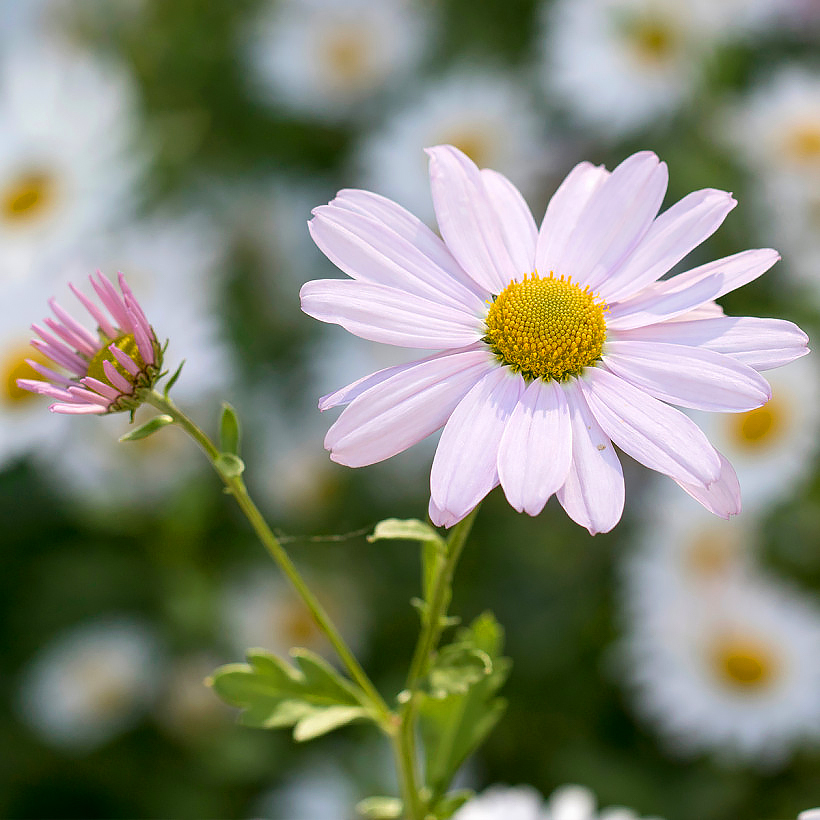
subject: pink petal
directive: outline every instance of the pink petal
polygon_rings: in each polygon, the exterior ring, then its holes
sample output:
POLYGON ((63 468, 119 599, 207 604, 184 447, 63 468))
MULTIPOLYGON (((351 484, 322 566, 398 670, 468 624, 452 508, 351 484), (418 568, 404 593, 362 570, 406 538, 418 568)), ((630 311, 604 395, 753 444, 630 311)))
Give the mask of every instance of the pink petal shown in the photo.
POLYGON ((31 359, 26 359, 26 363, 42 376, 60 385, 65 386, 69 385, 73 383, 71 379, 66 378, 63 374, 59 373, 52 369, 47 367, 36 361, 31 359))
POLYGON ((391 366, 368 375, 332 393, 321 397, 318 404, 319 411, 323 411, 341 405, 348 404, 368 389, 382 383, 396 374, 401 373, 419 364, 449 356, 457 355, 462 352, 471 352, 475 350, 487 350, 483 346, 475 345, 460 350, 437 353, 423 359, 391 366))
POLYGON ((64 349, 34 338, 30 344, 57 364, 82 377, 87 371, 87 363, 73 354, 66 353, 64 349))
POLYGON ((700 307, 716 297, 722 285, 722 278, 718 273, 690 283, 684 283, 680 289, 665 289, 658 288, 662 283, 647 287, 631 299, 610 306, 605 318, 608 330, 625 330, 649 324, 654 324, 680 316, 700 307))
POLYGON ((408 297, 406 293, 379 285, 349 280, 314 280, 305 284, 300 291, 303 312, 322 321, 338 324, 357 336, 379 342, 413 348, 445 348, 462 347, 478 341, 484 333, 482 321, 473 315, 444 304, 417 297, 408 297))
POLYGON ((116 369, 110 361, 104 360, 102 364, 105 375, 113 386, 118 389, 124 394, 129 394, 134 390, 134 385, 127 381, 116 369))
POLYGON ((131 358, 128 354, 118 348, 115 344, 110 344, 108 349, 119 364, 132 376, 136 376, 140 372, 140 368, 131 358))
POLYGON ((586 161, 575 166, 558 188, 549 203, 538 234, 535 266, 540 275, 545 276, 556 270, 557 264, 567 253, 567 247, 580 215, 595 192, 611 174, 602 166, 594 166, 586 161))
POLYGON ((716 451, 720 459, 721 467, 719 478, 706 488, 701 486, 677 481, 678 485, 692 497, 713 514, 726 519, 741 512, 741 490, 736 474, 731 464, 720 452, 716 451))
POLYGON ((655 218, 664 196, 668 178, 667 167, 651 152, 640 152, 624 160, 597 189, 580 215, 576 226, 562 256, 554 261, 556 273, 565 275, 595 291, 602 287, 610 273, 637 245, 644 236, 655 218))
POLYGON ((497 216, 484 187, 479 170, 472 161, 456 148, 445 145, 427 149, 430 160, 430 178, 434 207, 440 232, 448 248, 463 269, 489 294, 499 294, 520 272, 516 267, 508 252, 497 216))
POLYGON ((563 387, 570 413, 572 433, 572 460, 566 481, 557 491, 557 498, 568 515, 578 524, 585 527, 592 535, 610 531, 621 519, 625 498, 625 489, 621 465, 612 443, 597 423, 578 388, 577 380, 571 378, 563 387))
POLYGON ((751 410, 761 406, 771 398, 771 391, 767 382, 754 369, 720 353, 696 347, 656 342, 610 340, 606 343, 603 361, 607 368, 618 376, 662 401, 699 410, 722 412, 739 412, 751 410))
POLYGON ((331 204, 335 207, 349 210, 380 221, 386 229, 394 233, 414 246, 439 267, 447 272, 451 278, 458 282, 466 289, 483 300, 487 294, 487 290, 481 287, 462 269, 440 237, 410 212, 391 200, 371 192, 354 189, 346 189, 339 192, 331 204))
POLYGON ((55 403, 48 408, 52 412, 64 414, 103 414, 107 412, 107 408, 94 404, 75 404, 55 403))
POLYGON ((458 516, 447 511, 439 509, 431 496, 428 506, 428 513, 432 523, 436 526, 441 526, 449 528, 453 526, 468 515, 474 507, 458 516))
POLYGON ((535 250, 538 232, 532 213, 520 192, 505 176, 493 170, 485 169, 480 172, 489 201, 495 212, 501 229, 503 238, 511 259, 520 279, 525 274, 535 271, 535 250))
POLYGON ((720 470, 719 456, 696 424, 681 412, 657 400, 620 378, 600 367, 592 367, 585 370, 579 384, 587 404, 603 430, 623 451, 644 465, 685 483, 707 485, 718 478, 720 470))
POLYGON ((44 382, 38 380, 24 379, 16 379, 17 386, 31 392, 62 400, 69 400, 72 396, 66 389, 44 382))
POLYGON ((139 303, 127 283, 123 274, 119 271, 117 275, 119 286, 124 298, 124 302, 137 316, 143 329, 148 336, 152 335, 151 327, 139 303))
POLYGON ((78 351, 91 358, 96 354, 98 347, 92 348, 86 341, 70 331, 67 327, 50 318, 45 318, 44 322, 50 330, 74 351, 78 351))
POLYGON ((720 317, 656 324, 631 330, 617 331, 612 334, 613 339, 689 345, 702 347, 729 356, 757 370, 763 371, 784 365, 808 353, 808 337, 798 326, 786 320, 748 317, 720 317))
POLYGON ((72 399, 78 402, 100 405, 107 408, 111 403, 111 401, 96 393, 89 390, 74 386, 71 386, 67 391, 70 395, 72 399))
POLYGON ((120 329, 124 329, 129 326, 129 322, 125 305, 121 297, 117 292, 112 283, 99 271, 96 272, 96 280, 93 275, 90 278, 92 285, 103 304, 114 318, 120 329))
POLYGON ((617 271, 601 284, 600 293, 609 302, 622 300, 657 280, 694 249, 714 233, 737 203, 727 192, 711 189, 692 192, 657 217, 641 241, 617 271))
POLYGON ((78 339, 88 355, 93 356, 99 346, 99 341, 95 335, 90 332, 64 310, 54 299, 50 299, 48 303, 55 315, 72 335, 78 339))
MULTIPOLYGON (((147 335, 138 316, 132 309, 131 305, 127 305, 127 309, 129 324, 132 330, 142 360, 148 365, 153 365, 155 358, 154 350, 148 333, 147 335)), ((116 346, 112 344, 109 348, 116 346)))
POLYGON ((313 218, 308 224, 311 236, 316 244, 335 265, 354 279, 390 287, 434 301, 447 303, 456 308, 480 314, 486 307, 483 300, 452 277, 412 241, 390 230, 379 221, 351 210, 336 207, 332 204, 315 209, 313 218))
POLYGON ((89 312, 95 320, 102 331, 108 338, 115 338, 117 334, 116 330, 102 311, 75 286, 69 282, 69 287, 74 294, 89 312))
POLYGON ((443 426, 456 406, 477 382, 498 366, 492 354, 482 350, 429 359, 399 371, 357 396, 330 428, 325 439, 325 447, 330 450, 332 460, 352 467, 366 466, 383 460, 403 451, 443 426))
POLYGON ((532 382, 526 389, 508 420, 500 441, 498 455, 498 473, 501 485, 510 504, 519 512, 525 512, 533 516, 540 513, 551 495, 566 482, 572 455, 572 436, 570 416, 563 389, 556 380, 547 382, 539 379, 532 382))
POLYGON ((498 483, 497 460, 499 443, 506 424, 524 388, 524 379, 501 366, 496 366, 473 387, 456 407, 445 426, 438 445, 431 470, 431 494, 435 508, 460 520, 498 483))
POLYGON ((116 400, 120 397, 121 393, 111 386, 92 377, 85 377, 80 382, 90 389, 97 392, 102 396, 112 401, 116 400))

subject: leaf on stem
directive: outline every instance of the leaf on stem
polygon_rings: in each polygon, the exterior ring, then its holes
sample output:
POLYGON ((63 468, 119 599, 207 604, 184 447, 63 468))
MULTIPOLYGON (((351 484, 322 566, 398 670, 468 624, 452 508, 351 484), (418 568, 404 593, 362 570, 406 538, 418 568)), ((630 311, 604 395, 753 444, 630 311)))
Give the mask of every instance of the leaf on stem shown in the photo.
POLYGON ((293 738, 298 741, 310 740, 358 719, 374 719, 366 698, 355 684, 343 677, 321 657, 305 649, 294 649, 290 651, 296 662, 295 667, 262 649, 252 649, 247 652, 248 664, 229 664, 221 667, 206 681, 223 700, 244 710, 240 718, 241 723, 252 727, 273 729, 293 726, 293 738))
POLYGON ((167 399, 170 391, 178 379, 185 363, 185 360, 183 359, 166 384, 163 391, 166 399, 167 399))
POLYGON ((361 800, 356 806, 356 812, 361 816, 371 820, 396 820, 402 816, 403 808, 403 803, 401 799, 393 797, 381 796, 373 796, 361 800))
POLYGON ((244 462, 240 457, 233 453, 225 452, 221 452, 214 461, 215 466, 222 475, 229 479, 241 476, 245 468, 244 462))
POLYGON ((136 441, 148 437, 164 427, 175 422, 171 415, 159 414, 135 429, 125 434, 119 438, 120 442, 136 441))
POLYGON ((240 442, 241 430, 239 419, 234 408, 228 402, 222 402, 222 412, 220 420, 220 448, 223 453, 238 455, 240 442))
POLYGON ((433 800, 441 799, 460 765, 483 741, 498 721, 506 707, 506 702, 496 694, 508 676, 511 664, 509 659, 501 656, 503 645, 503 630, 491 613, 486 612, 474 620, 470 626, 459 630, 454 644, 441 650, 438 668, 437 689, 431 669, 431 693, 421 695, 418 716, 421 736, 426 755, 426 781, 433 791, 433 800), (443 697, 438 695, 449 690, 443 697))

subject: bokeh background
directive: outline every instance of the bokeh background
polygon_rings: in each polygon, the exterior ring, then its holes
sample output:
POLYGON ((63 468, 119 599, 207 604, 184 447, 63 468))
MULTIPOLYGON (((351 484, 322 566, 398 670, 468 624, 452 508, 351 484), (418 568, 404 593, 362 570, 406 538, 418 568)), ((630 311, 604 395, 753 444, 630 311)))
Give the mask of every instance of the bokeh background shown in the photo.
MULTIPOLYGON (((254 644, 284 653, 292 644, 327 650, 192 444, 174 429, 132 444, 117 444, 128 418, 60 418, 13 383, 24 372, 30 323, 41 319, 52 294, 78 318, 83 314, 65 285, 94 271, 124 271, 160 337, 169 337, 168 363, 185 361, 176 400, 212 432, 225 397, 236 406, 245 424, 243 450, 250 488, 385 694, 399 690, 417 625, 418 556, 412 543, 367 541, 364 536, 382 517, 425 517, 432 441, 374 468, 351 470, 331 463, 321 444, 331 419, 316 410, 317 397, 403 356, 309 319, 299 311, 298 287, 309 279, 340 275, 311 244, 305 225, 311 210, 343 187, 363 187, 389 195, 431 223, 424 146, 448 141, 514 180, 539 218, 552 191, 576 161, 616 164, 634 150, 651 148, 670 164, 669 203, 702 186, 732 190, 740 203, 720 231, 686 260, 687 267, 751 247, 776 247, 784 257, 768 275, 722 300, 727 313, 787 317, 815 337, 820 321, 820 11, 816 0, 248 0, 2 0, 0 21, 0 815, 18 818, 350 818, 358 798, 396 789, 385 745, 374 731, 356 726, 302 747, 285 734, 242 729, 201 680, 254 644)), ((699 422, 736 465, 744 492, 745 513, 728 524, 711 518, 669 481, 627 463, 627 509, 615 531, 592 539, 553 502, 535 519, 515 514, 496 489, 485 502, 458 573, 453 611, 468 620, 490 607, 507 630, 506 652, 514 660, 507 715, 462 775, 463 786, 528 783, 546 795, 565 782, 591 787, 603 805, 620 804, 670 820, 788 819, 820 801, 820 489, 817 472, 819 365, 810 357, 771 374, 775 398, 761 411, 699 422)))

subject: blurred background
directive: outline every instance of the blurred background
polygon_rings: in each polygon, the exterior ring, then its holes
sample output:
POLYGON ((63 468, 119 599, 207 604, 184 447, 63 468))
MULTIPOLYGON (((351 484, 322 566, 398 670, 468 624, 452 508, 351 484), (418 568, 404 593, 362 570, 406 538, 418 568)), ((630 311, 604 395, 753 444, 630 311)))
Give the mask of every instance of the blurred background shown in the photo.
MULTIPOLYGON (((331 419, 316 410, 318 397, 403 356, 307 318, 299 310, 298 289, 306 280, 340 275, 311 243, 304 223, 342 187, 363 187, 388 195, 433 224, 423 147, 447 141, 513 179, 540 218, 548 198, 573 164, 584 159, 613 167, 635 149, 653 149, 670 165, 669 205, 694 188, 733 190, 740 204, 717 233, 686 261, 686 268, 751 247, 776 247, 784 257, 768 275, 722 300, 727 313, 789 318, 815 337, 820 319, 820 5, 814 0, 331 0, 1 0, 0 19, 0 816, 20 818, 351 818, 357 799, 396 790, 383 741, 369 728, 351 727, 303 747, 279 733, 246 730, 201 682, 218 664, 241 660, 247 646, 326 648, 192 443, 174 429, 137 443, 117 444, 128 417, 72 418, 48 414, 46 401, 18 389, 32 323, 44 317, 52 294, 79 319, 84 313, 65 285, 97 270, 125 273, 160 338, 169 338, 167 364, 187 360, 174 395, 212 433, 222 399, 233 401, 245 424, 243 450, 250 489, 385 694, 399 690, 417 628, 418 556, 413 544, 364 539, 382 517, 425 517, 434 440, 375 467, 353 470, 331 463, 321 444, 331 419)), ((669 481, 626 462, 627 512, 614 532, 591 539, 552 500, 539 518, 516 515, 496 489, 485 502, 458 572, 452 611, 469 620, 490 607, 505 627, 514 670, 505 689, 510 709, 481 752, 464 767, 463 786, 528 783, 546 795, 565 782, 591 787, 604 805, 621 804, 670 820, 786 819, 820 802, 820 483, 817 472, 820 367, 812 356, 771 374, 773 400, 754 413, 697 419, 739 471, 745 513, 728 524, 711 517, 669 481)))

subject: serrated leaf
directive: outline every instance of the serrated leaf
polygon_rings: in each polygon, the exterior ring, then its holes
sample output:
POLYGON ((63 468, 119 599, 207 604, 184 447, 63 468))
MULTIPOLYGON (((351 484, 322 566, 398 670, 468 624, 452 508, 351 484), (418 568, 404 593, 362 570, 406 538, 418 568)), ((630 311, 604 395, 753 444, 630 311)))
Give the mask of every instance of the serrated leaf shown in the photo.
POLYGON ((374 796, 363 799, 356 806, 356 810, 358 814, 370 820, 395 820, 401 817, 403 812, 403 803, 401 799, 395 797, 379 796, 374 796))
POLYGON ((171 415, 159 414, 135 429, 125 434, 119 438, 119 442, 126 442, 139 440, 148 437, 164 427, 175 422, 171 415))
POLYGON ((493 667, 492 660, 486 652, 468 643, 461 642, 442 647, 429 673, 430 692, 434 697, 443 698, 450 694, 466 693, 470 687, 492 673, 493 667))
POLYGON ((426 781, 432 790, 434 800, 444 794, 457 770, 464 761, 482 742, 499 720, 506 706, 505 701, 496 695, 509 674, 510 660, 500 656, 503 646, 503 630, 490 613, 485 613, 473 621, 470 626, 458 630, 455 645, 469 648, 488 657, 491 667, 490 672, 468 686, 464 692, 453 692, 442 698, 426 695, 422 696, 419 708, 419 727, 426 755, 426 781))
POLYGON ((312 739, 357 719, 367 719, 372 717, 365 698, 356 685, 344 678, 322 658, 306 649, 292 650, 296 667, 261 649, 248 650, 248 664, 229 664, 216 670, 208 683, 223 700, 242 709, 240 723, 250 726, 273 729, 293 726, 293 737, 299 741, 312 739))
POLYGON ((222 412, 220 420, 220 448, 223 453, 227 453, 238 455, 240 442, 241 430, 239 419, 234 408, 228 402, 222 402, 222 412))
POLYGON ((221 452, 216 458, 214 462, 216 467, 222 475, 228 478, 236 478, 242 475, 245 469, 244 461, 233 453, 221 452))

